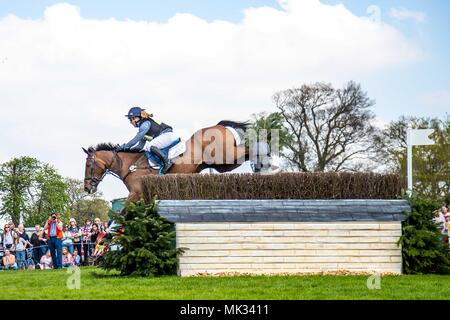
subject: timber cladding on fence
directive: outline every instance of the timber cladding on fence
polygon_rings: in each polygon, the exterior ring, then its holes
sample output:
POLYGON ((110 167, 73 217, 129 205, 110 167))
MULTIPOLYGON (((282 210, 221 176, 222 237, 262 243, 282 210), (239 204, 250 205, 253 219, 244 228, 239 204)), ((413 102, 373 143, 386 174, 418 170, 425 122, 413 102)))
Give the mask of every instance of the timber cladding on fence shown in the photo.
POLYGON ((237 273, 257 274, 334 272, 341 271, 392 273, 400 274, 402 270, 401 248, 397 245, 401 232, 401 222, 411 210, 406 201, 402 200, 161 200, 159 204, 159 214, 176 223, 177 247, 185 248, 185 252, 180 258, 179 272, 183 276, 202 274, 237 273))

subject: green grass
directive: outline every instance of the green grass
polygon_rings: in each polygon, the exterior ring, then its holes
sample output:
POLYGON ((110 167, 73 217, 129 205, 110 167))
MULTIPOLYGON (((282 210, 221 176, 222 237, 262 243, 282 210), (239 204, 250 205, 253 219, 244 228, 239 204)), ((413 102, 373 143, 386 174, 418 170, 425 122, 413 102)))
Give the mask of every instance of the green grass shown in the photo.
POLYGON ((220 299, 229 300, 236 299, 267 300, 308 299, 450 299, 450 276, 422 275, 381 276, 381 290, 368 290, 366 276, 247 276, 225 277, 182 277, 171 276, 155 278, 144 278, 122 277, 115 273, 108 273, 96 268, 82 268, 80 276, 80 289, 67 289, 67 282, 70 275, 66 270, 0 271, 0 299, 130 299, 174 299, 178 300, 191 299, 220 299))

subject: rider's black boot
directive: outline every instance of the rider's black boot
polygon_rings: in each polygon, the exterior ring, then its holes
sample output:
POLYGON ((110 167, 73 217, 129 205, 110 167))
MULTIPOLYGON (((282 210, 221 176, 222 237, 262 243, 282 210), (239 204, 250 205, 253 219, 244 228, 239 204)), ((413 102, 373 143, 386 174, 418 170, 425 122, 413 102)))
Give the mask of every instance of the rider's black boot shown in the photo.
POLYGON ((153 145, 150 149, 151 152, 157 156, 160 160, 162 164, 162 166, 159 172, 160 175, 164 174, 169 170, 172 165, 172 163, 164 153, 158 148, 154 146, 153 145))

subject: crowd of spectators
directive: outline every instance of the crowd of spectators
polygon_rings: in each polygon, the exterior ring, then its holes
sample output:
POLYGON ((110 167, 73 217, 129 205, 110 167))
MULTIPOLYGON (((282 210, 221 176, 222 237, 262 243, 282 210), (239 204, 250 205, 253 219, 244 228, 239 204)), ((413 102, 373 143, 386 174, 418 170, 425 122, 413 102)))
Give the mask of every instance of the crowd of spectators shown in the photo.
POLYGON ((440 209, 434 211, 434 220, 438 225, 443 237, 443 241, 450 244, 450 221, 449 223, 450 217, 450 204, 446 203, 442 205, 440 209))
MULTIPOLYGON (((57 260, 52 252, 52 246, 49 247, 49 240, 52 240, 54 231, 48 224, 51 220, 46 222, 44 229, 40 225, 36 225, 34 231, 30 238, 25 231, 24 224, 19 224, 17 229, 12 221, 4 225, 3 232, 0 236, 0 270, 35 269, 54 269, 60 267, 55 261, 57 260)), ((98 240, 102 238, 109 229, 109 224, 101 222, 99 218, 95 218, 93 224, 90 219, 86 219, 83 226, 78 226, 77 222, 74 218, 70 218, 69 224, 61 225, 61 267, 65 267, 88 265, 88 258, 96 254, 97 250, 95 250, 98 240)), ((443 204, 441 208, 434 211, 434 220, 438 226, 442 233, 443 241, 450 244, 450 211, 449 204, 443 204)), ((102 249, 97 252, 103 252, 102 249)))
POLYGON ((29 236, 25 230, 24 225, 20 224, 16 227, 13 222, 6 223, 3 228, 3 232, 0 236, 0 270, 37 269, 54 269, 64 267, 87 265, 90 257, 96 254, 96 250, 97 240, 103 237, 108 230, 108 223, 102 223, 99 218, 95 218, 93 224, 90 219, 86 219, 83 226, 78 226, 77 222, 74 218, 70 218, 69 224, 63 224, 62 221, 56 220, 62 229, 58 237, 54 233, 56 229, 52 227, 51 219, 45 223, 44 228, 39 225, 34 226, 34 232, 29 236), (60 238, 61 244, 60 250, 62 265, 59 267, 58 260, 52 251, 56 251, 52 243, 53 238, 60 238))

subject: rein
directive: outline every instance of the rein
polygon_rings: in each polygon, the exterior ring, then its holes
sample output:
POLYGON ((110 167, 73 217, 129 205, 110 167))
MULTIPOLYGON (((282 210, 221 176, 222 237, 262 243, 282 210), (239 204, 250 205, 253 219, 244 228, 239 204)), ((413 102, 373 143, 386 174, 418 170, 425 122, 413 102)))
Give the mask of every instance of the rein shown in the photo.
POLYGON ((131 165, 126 174, 122 178, 115 170, 111 169, 116 159, 117 159, 119 163, 119 167, 118 171, 121 172, 123 166, 123 162, 122 160, 115 151, 112 151, 114 156, 110 164, 108 164, 102 159, 96 157, 95 152, 88 156, 87 160, 89 160, 90 170, 90 175, 83 179, 86 181, 91 180, 90 185, 96 188, 98 185, 108 173, 119 179, 125 181, 129 175, 137 170, 143 169, 152 171, 149 166, 143 167, 138 167, 137 165, 144 156, 145 159, 145 153, 140 157, 131 165), (100 178, 94 176, 95 165, 96 166, 100 167, 104 172, 100 178), (102 168, 99 164, 103 165, 102 168))

